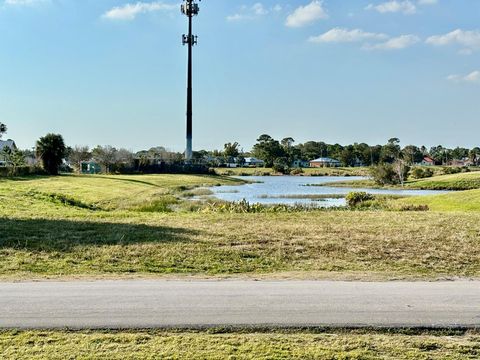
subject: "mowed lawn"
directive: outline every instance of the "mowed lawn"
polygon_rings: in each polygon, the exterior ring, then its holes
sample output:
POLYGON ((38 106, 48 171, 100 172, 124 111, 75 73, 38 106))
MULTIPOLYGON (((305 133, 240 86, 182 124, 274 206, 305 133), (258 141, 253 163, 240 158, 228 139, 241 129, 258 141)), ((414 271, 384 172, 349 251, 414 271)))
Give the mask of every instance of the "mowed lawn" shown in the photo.
POLYGON ((474 171, 474 172, 445 175, 436 176, 429 178, 414 180, 407 182, 405 186, 408 188, 416 189, 435 190, 465 190, 480 189, 480 171, 474 171))
POLYGON ((477 333, 467 334, 424 334, 410 335, 390 333, 332 331, 325 333, 316 334, 312 333, 267 332, 263 333, 228 333, 147 331, 125 332, 82 332, 14 331, 0 332, 0 358, 6 360, 29 359, 43 360, 70 359, 142 359, 256 359, 340 359, 361 360, 376 359, 407 360, 479 359, 480 353, 480 337, 477 333))
POLYGON ((433 279, 449 277, 480 277, 480 212, 433 212, 349 211, 345 210, 255 214, 190 212, 186 211, 166 212, 154 206, 146 211, 143 205, 166 198, 179 198, 195 187, 231 183, 236 180, 221 177, 159 175, 155 176, 88 177, 74 176, 0 181, 0 278, 87 277, 173 276, 192 275, 203 277, 222 276, 279 277, 350 279, 433 279))

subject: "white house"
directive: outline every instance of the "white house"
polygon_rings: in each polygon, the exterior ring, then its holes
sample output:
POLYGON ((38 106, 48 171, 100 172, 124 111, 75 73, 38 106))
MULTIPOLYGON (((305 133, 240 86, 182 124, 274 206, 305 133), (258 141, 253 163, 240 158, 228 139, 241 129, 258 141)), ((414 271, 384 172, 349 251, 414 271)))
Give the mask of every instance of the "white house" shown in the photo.
POLYGON ((265 165, 265 162, 262 160, 252 157, 247 157, 249 158, 245 158, 245 162, 244 165, 248 167, 261 167, 265 165))
POLYGON ((340 161, 330 158, 320 158, 310 161, 310 167, 314 168, 327 167, 340 167, 341 165, 340 161))
POLYGON ((429 156, 425 156, 423 160, 420 163, 420 165, 427 166, 433 166, 435 165, 435 161, 431 158, 429 156))

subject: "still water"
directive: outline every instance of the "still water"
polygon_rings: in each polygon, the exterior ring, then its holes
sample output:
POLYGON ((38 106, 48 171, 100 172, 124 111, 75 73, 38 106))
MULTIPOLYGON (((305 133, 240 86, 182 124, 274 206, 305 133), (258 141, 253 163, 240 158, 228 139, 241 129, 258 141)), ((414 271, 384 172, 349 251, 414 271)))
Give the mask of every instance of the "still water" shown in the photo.
POLYGON ((335 187, 334 184, 326 186, 314 186, 321 184, 366 179, 361 177, 313 177, 291 176, 252 176, 244 177, 238 176, 237 178, 253 182, 245 185, 216 187, 209 189, 215 192, 213 196, 219 199, 227 201, 240 201, 244 199, 251 203, 274 204, 287 204, 291 205, 298 204, 315 205, 321 207, 345 206, 346 202, 344 197, 351 191, 364 191, 373 194, 380 194, 410 196, 418 196, 445 193, 441 191, 413 190, 383 189, 366 189, 335 187))

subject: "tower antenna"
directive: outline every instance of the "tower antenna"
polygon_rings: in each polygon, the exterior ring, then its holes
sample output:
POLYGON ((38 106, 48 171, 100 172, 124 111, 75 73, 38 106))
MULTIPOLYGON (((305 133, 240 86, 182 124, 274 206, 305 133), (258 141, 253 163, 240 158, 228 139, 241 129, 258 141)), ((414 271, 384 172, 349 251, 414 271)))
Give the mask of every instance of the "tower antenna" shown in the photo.
POLYGON ((186 114, 187 122, 186 145, 185 158, 186 162, 191 162, 193 157, 193 107, 192 68, 192 47, 197 44, 198 37, 192 34, 192 18, 198 15, 199 11, 199 6, 196 2, 196 0, 184 0, 184 2, 181 6, 182 13, 188 17, 188 35, 182 35, 182 44, 188 46, 187 85, 187 110, 186 114))

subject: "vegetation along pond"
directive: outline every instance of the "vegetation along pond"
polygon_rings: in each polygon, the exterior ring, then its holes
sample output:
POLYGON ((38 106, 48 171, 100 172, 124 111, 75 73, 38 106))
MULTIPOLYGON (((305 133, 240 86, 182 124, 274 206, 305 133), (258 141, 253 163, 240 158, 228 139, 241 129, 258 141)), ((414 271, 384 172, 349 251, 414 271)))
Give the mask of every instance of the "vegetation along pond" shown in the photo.
POLYGON ((345 197, 349 192, 356 191, 364 191, 373 194, 384 195, 417 196, 445 193, 444 191, 420 190, 384 189, 367 189, 336 187, 334 185, 318 186, 326 183, 343 182, 349 180, 361 180, 366 178, 360 177, 311 177, 289 176, 252 176, 244 177, 238 176, 237 178, 252 182, 246 185, 226 186, 211 188, 216 198, 226 201, 240 201, 244 199, 250 203, 273 204, 287 204, 292 205, 296 204, 315 205, 321 207, 330 207, 343 206, 346 204, 345 197))

